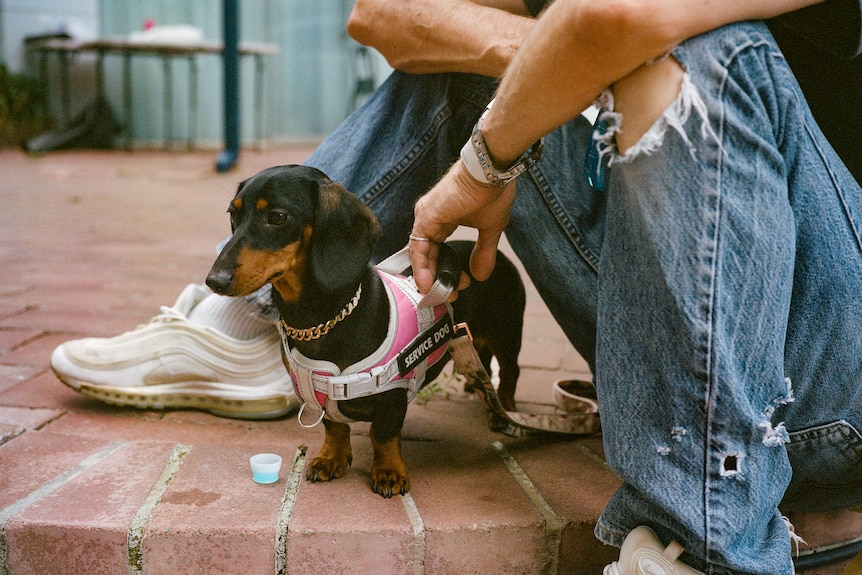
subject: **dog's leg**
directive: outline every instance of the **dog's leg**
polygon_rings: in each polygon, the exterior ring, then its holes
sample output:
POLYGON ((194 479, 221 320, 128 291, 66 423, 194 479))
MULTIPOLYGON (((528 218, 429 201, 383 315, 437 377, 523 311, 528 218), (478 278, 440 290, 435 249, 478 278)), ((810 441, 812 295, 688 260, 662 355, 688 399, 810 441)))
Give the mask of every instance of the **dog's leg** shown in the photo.
POLYGON ((396 436, 388 441, 378 442, 375 438, 374 430, 372 426, 371 437, 374 454, 371 478, 371 485, 374 492, 387 498, 400 494, 406 494, 409 490, 409 481, 406 466, 401 453, 400 438, 396 436))
MULTIPOLYGON (((491 356, 497 358, 499 369, 499 384, 497 388, 497 394, 503 408, 507 411, 516 411, 516 404, 514 398, 518 379, 520 374, 520 369, 517 359, 517 353, 513 353, 513 346, 520 341, 507 342, 498 340, 483 342, 476 340, 477 354, 490 375, 491 356)), ((496 432, 503 430, 508 423, 505 419, 494 413, 489 413, 489 428, 496 432)))
POLYGON ((499 377, 498 396, 504 409, 508 411, 514 411, 516 406, 514 398, 518 379, 520 374, 520 368, 517 362, 517 359, 513 360, 509 357, 502 359, 497 355, 499 366, 499 377))
POLYGON ((352 464, 352 451, 350 443, 350 425, 334 422, 325 419, 324 424, 326 433, 323 445, 319 453, 310 463, 306 475, 306 479, 313 482, 320 481, 328 481, 342 477, 347 467, 352 464))
POLYGON ((373 491, 384 497, 407 493, 410 489, 406 466, 401 453, 400 436, 407 410, 407 392, 403 389, 394 389, 377 396, 377 402, 370 430, 370 435, 374 453, 371 477, 371 486, 373 491))
MULTIPOLYGON (((516 411, 515 392, 517 383, 520 373, 520 368, 517 361, 501 361, 497 355, 499 364, 499 377, 498 396, 503 407, 507 411, 516 411)), ((491 414, 489 421, 490 428, 494 431, 501 431, 509 423, 498 415, 491 414)))

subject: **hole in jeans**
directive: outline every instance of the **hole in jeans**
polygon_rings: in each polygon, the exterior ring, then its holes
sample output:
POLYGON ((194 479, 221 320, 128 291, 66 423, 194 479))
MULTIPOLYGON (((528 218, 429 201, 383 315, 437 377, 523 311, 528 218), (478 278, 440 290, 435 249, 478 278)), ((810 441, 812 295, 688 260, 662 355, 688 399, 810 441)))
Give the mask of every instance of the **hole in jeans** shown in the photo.
POLYGON ((722 477, 729 477, 737 475, 740 470, 741 456, 734 454, 730 454, 723 459, 720 473, 722 477))

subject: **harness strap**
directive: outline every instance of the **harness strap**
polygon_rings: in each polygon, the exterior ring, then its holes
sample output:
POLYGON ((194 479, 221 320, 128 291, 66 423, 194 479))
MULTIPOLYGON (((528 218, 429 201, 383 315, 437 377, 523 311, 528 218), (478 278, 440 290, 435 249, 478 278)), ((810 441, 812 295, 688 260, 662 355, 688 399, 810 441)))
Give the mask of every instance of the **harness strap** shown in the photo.
MULTIPOLYGON (((421 309, 427 310, 446 302, 451 294, 455 286, 447 286, 437 277, 428 293, 424 295, 418 303, 417 311, 421 309)), ((409 256, 409 248, 405 247, 382 261, 376 267, 380 270, 393 275, 405 273, 403 272, 412 266, 409 256)))
MULTIPOLYGON (((355 372, 337 375, 322 372, 308 364, 316 362, 303 357, 299 352, 294 351, 289 357, 292 369, 296 369, 297 375, 304 374, 303 378, 298 378, 302 391, 303 398, 309 397, 308 391, 320 393, 335 401, 349 400, 384 392, 393 389, 407 389, 414 393, 418 389, 416 382, 419 378, 414 377, 410 378, 399 377, 398 356, 394 357, 384 365, 374 367, 367 371, 355 372)), ((337 368, 333 367, 327 371, 338 372, 337 368)))

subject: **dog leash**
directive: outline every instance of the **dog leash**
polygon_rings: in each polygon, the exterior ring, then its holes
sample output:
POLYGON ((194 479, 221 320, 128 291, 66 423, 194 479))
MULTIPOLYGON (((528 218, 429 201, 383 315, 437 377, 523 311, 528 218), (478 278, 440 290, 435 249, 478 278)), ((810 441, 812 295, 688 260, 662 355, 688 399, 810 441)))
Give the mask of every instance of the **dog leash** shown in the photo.
POLYGON ((597 404, 592 386, 589 382, 571 381, 565 389, 559 388, 565 394, 566 406, 559 402, 557 407, 566 411, 559 413, 531 413, 519 411, 508 411, 502 406, 491 378, 480 359, 472 341, 472 337, 466 324, 456 324, 456 335, 449 343, 449 350, 458 373, 465 377, 487 410, 502 419, 505 424, 500 432, 513 437, 523 437, 540 434, 590 435, 601 431, 601 427, 597 404))
MULTIPOLYGON (((501 432, 509 436, 518 437, 547 433, 555 434, 588 435, 600 432, 601 427, 594 387, 589 382, 571 381, 565 386, 557 385, 558 408, 563 412, 547 414, 504 410, 490 376, 481 361, 476 350, 467 323, 455 324, 448 348, 458 373, 464 376, 487 410, 497 416, 505 423, 501 432)), ((441 243, 436 280, 432 288, 419 304, 420 310, 423 306, 436 305, 447 300, 460 278, 460 264, 455 253, 445 244, 441 243)), ((406 247, 380 263, 378 268, 399 274, 410 267, 409 252, 406 247)))

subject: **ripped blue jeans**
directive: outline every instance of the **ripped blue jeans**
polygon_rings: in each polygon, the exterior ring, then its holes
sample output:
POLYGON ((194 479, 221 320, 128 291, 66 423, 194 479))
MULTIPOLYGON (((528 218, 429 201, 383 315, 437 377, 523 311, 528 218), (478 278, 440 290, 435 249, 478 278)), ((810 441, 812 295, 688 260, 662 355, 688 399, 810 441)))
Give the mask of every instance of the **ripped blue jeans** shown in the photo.
POLYGON ((691 565, 717 573, 791 573, 788 532, 779 509, 838 509, 862 502, 862 244, 862 192, 818 130, 787 66, 764 27, 746 23, 692 39, 671 52, 688 74, 680 101, 694 101, 693 106, 671 106, 665 114, 692 112, 683 125, 659 120, 662 138, 652 153, 613 158, 608 177, 608 202, 599 276, 596 373, 607 457, 626 482, 606 509, 597 529, 601 538, 616 544, 637 523, 656 525, 660 536, 678 539, 691 555, 691 565))
MULTIPOLYGON (((708 573, 791 574, 790 537, 781 513, 790 510, 828 510, 862 504, 862 192, 819 131, 786 64, 764 25, 739 23, 690 40, 671 51, 688 75, 682 96, 695 104, 684 122, 673 105, 654 128, 651 152, 611 158, 606 193, 589 188, 581 174, 592 128, 580 117, 548 135, 543 159, 520 181, 507 237, 558 323, 593 369, 599 394, 607 459, 624 483, 608 505, 595 530, 600 540, 617 545, 637 525, 650 525, 665 542, 676 538, 686 549, 685 562, 708 573)), ((395 72, 362 108, 345 121, 307 161, 358 195, 379 217, 384 233, 375 255, 379 259, 406 244, 414 203, 452 163, 496 85, 488 79, 456 74, 413 76, 395 72)))

